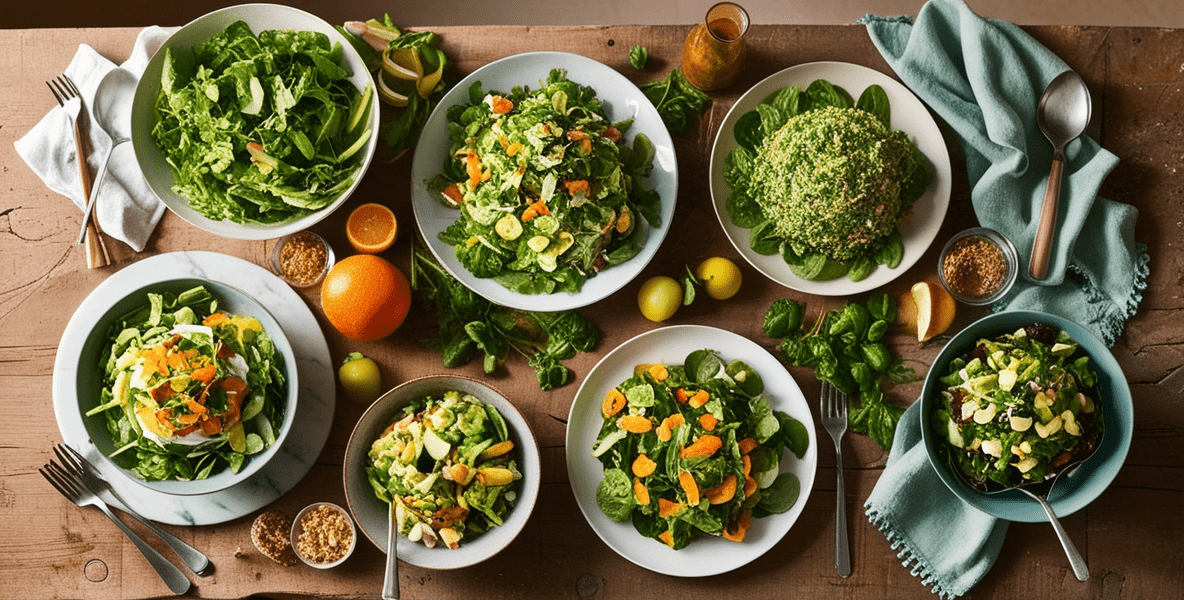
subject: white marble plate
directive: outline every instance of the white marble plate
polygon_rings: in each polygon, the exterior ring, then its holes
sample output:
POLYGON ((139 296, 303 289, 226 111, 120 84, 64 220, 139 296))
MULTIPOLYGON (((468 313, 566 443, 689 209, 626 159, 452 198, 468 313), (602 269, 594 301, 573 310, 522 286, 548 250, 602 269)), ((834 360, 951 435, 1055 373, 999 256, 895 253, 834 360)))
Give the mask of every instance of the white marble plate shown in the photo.
POLYGON ((665 575, 685 577, 705 577, 734 570, 762 556, 782 540, 801 514, 811 493, 817 466, 817 440, 810 408, 797 383, 781 363, 761 346, 733 332, 700 325, 678 325, 663 327, 640 334, 611 351, 589 372, 574 399, 569 414, 566 441, 566 456, 569 480, 581 511, 598 536, 621 556, 640 566, 665 575), (809 435, 809 446, 800 461, 787 450, 781 461, 780 470, 797 476, 801 485, 799 498, 788 511, 754 520, 743 542, 737 543, 719 537, 703 536, 677 551, 656 540, 644 537, 631 524, 612 521, 598 506, 595 498, 597 485, 603 479, 604 467, 591 453, 604 420, 600 412, 603 399, 610 389, 633 376, 634 365, 648 363, 683 364, 688 353, 705 348, 718 351, 724 361, 743 360, 760 374, 773 410, 784 412, 804 424, 809 435))
POLYGON ((327 343, 313 313, 296 292, 269 271, 253 263, 235 257, 209 252, 175 252, 147 258, 120 270, 96 287, 77 309, 65 328, 56 358, 53 377, 53 402, 62 439, 98 467, 123 501, 146 518, 163 523, 182 525, 205 525, 226 522, 264 507, 294 487, 313 465, 328 438, 335 407, 335 380, 327 343), (234 486, 208 494, 180 496, 145 487, 129 479, 103 455, 90 438, 78 407, 77 384, 82 344, 93 326, 114 304, 130 292, 154 283, 187 278, 204 279, 239 289, 261 303, 281 326, 295 354, 300 399, 291 415, 291 430, 274 458, 254 475, 234 486))

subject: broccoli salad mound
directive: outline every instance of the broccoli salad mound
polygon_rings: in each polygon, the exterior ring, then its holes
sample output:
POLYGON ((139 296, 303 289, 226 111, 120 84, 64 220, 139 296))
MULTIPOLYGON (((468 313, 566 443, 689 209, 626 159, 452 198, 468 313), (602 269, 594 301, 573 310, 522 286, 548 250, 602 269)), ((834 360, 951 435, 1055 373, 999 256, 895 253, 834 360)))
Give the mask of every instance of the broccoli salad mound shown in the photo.
POLYGON ((804 91, 792 86, 776 92, 736 122, 735 136, 739 146, 725 160, 724 177, 732 192, 725 205, 730 218, 738 226, 752 229, 749 245, 760 254, 781 254, 796 275, 811 280, 832 279, 846 275, 854 282, 865 278, 881 263, 893 269, 903 260, 903 241, 897 224, 933 179, 934 167, 902 131, 891 130, 888 98, 880 86, 867 87, 856 103, 844 89, 818 79, 804 91))

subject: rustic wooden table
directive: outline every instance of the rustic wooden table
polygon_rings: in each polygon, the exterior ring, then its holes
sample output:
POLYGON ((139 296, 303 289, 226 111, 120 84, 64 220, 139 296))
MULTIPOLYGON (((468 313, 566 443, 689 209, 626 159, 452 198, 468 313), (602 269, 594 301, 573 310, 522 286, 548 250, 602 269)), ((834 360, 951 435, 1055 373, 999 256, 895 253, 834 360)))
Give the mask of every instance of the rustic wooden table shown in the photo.
MULTIPOLYGON (((1136 412, 1134 440, 1124 469, 1100 499, 1062 522, 1091 567, 1090 582, 1078 583, 1048 524, 1012 524, 998 562, 967 598, 1179 598, 1184 591, 1184 477, 1184 279, 1184 177, 1184 30, 1035 26, 1028 30, 1084 76, 1095 96, 1093 136, 1122 159, 1101 192, 1140 209, 1136 237, 1150 247, 1152 275, 1140 310, 1113 349, 1133 388, 1136 412)), ((47 190, 15 153, 12 146, 53 104, 42 83, 59 73, 82 42, 117 62, 127 58, 136 29, 0 30, 0 349, 0 598, 138 598, 168 596, 168 591, 139 554, 95 509, 75 509, 37 474, 60 437, 51 405, 50 384, 56 348, 69 317, 88 293, 113 272, 147 256, 175 250, 214 250, 265 265, 269 243, 217 239, 167 213, 143 254, 112 241, 113 266, 88 271, 81 246, 74 243, 80 214, 67 200, 47 190), (106 563, 107 578, 89 582, 83 568, 94 558, 106 563)), ((521 407, 538 436, 544 462, 541 500, 523 534, 499 555, 475 567, 453 572, 430 571, 403 564, 401 583, 406 598, 720 598, 827 597, 930 598, 930 591, 907 571, 883 536, 866 521, 861 508, 881 472, 886 455, 861 435, 847 437, 847 489, 854 575, 841 580, 833 569, 834 453, 820 427, 820 468, 800 521, 773 550, 746 567, 711 578, 681 579, 657 575, 624 560, 598 539, 575 505, 565 468, 563 422, 580 380, 552 392, 540 392, 524 362, 511 360, 507 369, 489 378, 521 407)), ((859 25, 843 26, 756 26, 749 35, 751 54, 742 80, 720 94, 696 128, 676 138, 681 192, 671 234, 644 276, 674 272, 712 254, 738 258, 714 219, 705 175, 714 132, 741 91, 784 67, 816 60, 848 61, 891 73, 859 25)), ((208 598, 289 597, 374 598, 381 587, 384 554, 364 539, 348 563, 331 571, 280 567, 254 550, 249 538, 252 514, 220 525, 169 528, 213 557, 217 572, 196 581, 191 596, 208 598)), ((677 66, 687 26, 654 27, 460 27, 439 29, 458 76, 500 57, 530 50, 563 49, 599 59, 640 83, 677 66), (626 54, 635 43, 649 47, 652 65, 644 74, 627 66, 626 54)), ((728 302, 702 301, 680 311, 673 323, 714 324, 772 347, 760 331, 760 315, 779 296, 804 301, 812 311, 841 304, 845 299, 808 297, 769 282, 744 264, 744 293, 728 302)), ((446 370, 417 340, 430 330, 414 320, 384 342, 350 343, 323 321, 316 290, 301 293, 320 320, 335 361, 356 349, 378 359, 387 384, 446 370)), ((272 506, 293 513, 314 500, 345 501, 341 483, 344 443, 364 408, 339 395, 329 442, 308 476, 272 506)), ((598 351, 568 362, 580 378, 609 350, 654 325, 642 318, 635 306, 636 282, 584 312, 605 331, 598 351)), ((409 160, 373 164, 350 204, 376 200, 390 204, 409 232, 409 160)), ((951 209, 938 240, 974 223, 961 153, 947 135, 955 171, 951 209)), ((884 290, 896 294, 933 272, 938 243, 926 258, 884 290)), ((899 332, 889 337, 894 352, 928 363, 940 347, 921 347, 899 332)), ((349 206, 314 227, 340 250, 349 249, 342 232, 349 206)), ((403 235, 387 257, 406 267, 410 235, 403 235)), ((916 383, 891 390, 894 401, 908 405, 920 389, 916 383)), ((812 406, 819 388, 810 375, 794 370, 812 406)), ((961 306, 955 329, 969 323, 978 313, 961 306)), ((484 378, 475 364, 456 372, 484 378)))

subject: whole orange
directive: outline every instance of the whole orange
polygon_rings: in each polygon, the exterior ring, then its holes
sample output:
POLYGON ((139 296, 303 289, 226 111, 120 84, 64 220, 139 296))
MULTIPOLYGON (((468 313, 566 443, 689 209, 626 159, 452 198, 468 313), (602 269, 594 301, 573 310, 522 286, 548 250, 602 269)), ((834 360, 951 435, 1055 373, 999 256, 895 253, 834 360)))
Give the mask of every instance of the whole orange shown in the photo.
POLYGON ((374 341, 388 336, 400 327, 409 312, 412 296, 409 282, 399 269, 388 261, 375 255, 359 254, 347 258, 335 264, 322 282, 321 297, 322 305, 326 316, 332 325, 345 336, 358 341, 374 341))

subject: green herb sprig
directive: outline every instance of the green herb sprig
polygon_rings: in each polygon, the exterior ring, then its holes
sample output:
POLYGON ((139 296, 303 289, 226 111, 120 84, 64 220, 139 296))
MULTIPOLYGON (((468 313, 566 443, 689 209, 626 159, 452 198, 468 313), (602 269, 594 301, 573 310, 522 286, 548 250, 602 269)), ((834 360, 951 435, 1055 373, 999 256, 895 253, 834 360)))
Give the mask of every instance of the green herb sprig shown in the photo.
POLYGON ((657 109, 664 123, 672 134, 678 134, 687 130, 690 118, 707 110, 712 102, 711 98, 693 86, 678 68, 671 71, 666 78, 638 86, 644 94, 657 109))
POLYGON ((576 311, 538 313, 507 308, 485 299, 460 283, 438 263, 422 243, 414 243, 412 252, 411 285, 417 300, 435 308, 438 321, 438 334, 427 341, 428 345, 441 353, 444 367, 452 368, 467 364, 480 351, 483 355, 483 370, 490 374, 504 363, 512 349, 520 353, 535 371, 540 389, 547 390, 562 386, 571 381, 571 371, 559 362, 596 348, 601 335, 594 323, 576 311))
POLYGON ((892 384, 917 380, 916 372, 892 354, 882 339, 896 314, 896 304, 887 294, 879 293, 868 298, 866 304, 853 303, 828 311, 819 317, 808 331, 802 329, 804 310, 800 304, 790 299, 779 299, 770 306, 763 321, 763 330, 769 337, 781 340, 777 348, 778 357, 789 366, 810 367, 819 381, 827 382, 846 394, 858 394, 858 404, 849 411, 849 425, 852 431, 867 435, 885 450, 890 450, 897 425, 905 409, 887 401, 883 389, 885 383, 892 384))

